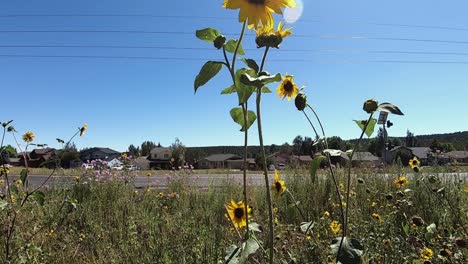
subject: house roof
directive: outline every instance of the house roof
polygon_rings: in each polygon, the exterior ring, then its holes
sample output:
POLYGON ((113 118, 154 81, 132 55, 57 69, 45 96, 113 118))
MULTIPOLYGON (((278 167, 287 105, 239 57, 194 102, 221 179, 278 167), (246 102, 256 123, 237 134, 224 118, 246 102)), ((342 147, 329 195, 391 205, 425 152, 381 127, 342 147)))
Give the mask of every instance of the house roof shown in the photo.
POLYGON ((120 154, 120 152, 113 150, 109 148, 95 147, 93 148, 92 148, 85 150, 84 150, 79 153, 84 154, 90 152, 100 151, 107 154, 120 154))
POLYGON ((468 158, 468 151, 452 151, 447 153, 446 154, 451 158, 460 158, 465 159, 463 158, 468 158))
POLYGON ((55 149, 51 148, 43 148, 41 149, 36 149, 32 150, 31 154, 32 153, 34 153, 38 155, 42 155, 49 154, 51 152, 55 151, 55 149))
POLYGON ((213 154, 215 155, 211 155, 203 159, 213 162, 214 162, 230 160, 236 160, 241 159, 243 158, 237 155, 231 154, 213 154))
POLYGON ((368 152, 355 152, 354 157, 353 155, 353 160, 358 161, 379 161, 379 158, 373 155, 372 153, 368 152))
POLYGON ((161 152, 163 151, 167 151, 169 150, 170 152, 170 148, 163 147, 159 146, 156 146, 158 147, 153 147, 155 148, 151 149, 150 153, 152 154, 156 154, 161 152))
POLYGON ((313 160, 311 156, 305 155, 292 155, 291 158, 296 159, 300 161, 307 162, 309 162, 313 160))
POLYGON ((331 157, 340 157, 346 160, 350 160, 349 159, 348 155, 344 152, 340 150, 332 149, 326 149, 322 152, 328 153, 331 157))
POLYGON ((413 155, 414 155, 420 159, 427 159, 428 155, 431 151, 432 150, 428 147, 410 147, 412 148, 408 148, 412 151, 413 155))

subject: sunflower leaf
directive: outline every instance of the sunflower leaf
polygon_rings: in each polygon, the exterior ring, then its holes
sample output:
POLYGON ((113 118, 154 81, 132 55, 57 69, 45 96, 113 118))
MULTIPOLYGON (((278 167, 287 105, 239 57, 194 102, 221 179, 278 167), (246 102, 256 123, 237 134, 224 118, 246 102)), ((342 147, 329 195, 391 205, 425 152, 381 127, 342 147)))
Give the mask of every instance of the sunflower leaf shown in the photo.
POLYGON ((305 234, 306 234, 311 230, 312 230, 315 224, 314 222, 303 222, 300 227, 302 232, 305 234))
POLYGON ((255 122, 256 118, 256 116, 254 112, 252 111, 248 111, 247 118, 247 129, 244 122, 244 116, 243 109, 238 107, 236 108, 231 109, 230 114, 234 122, 238 123, 242 127, 240 131, 242 131, 242 132, 249 128, 255 122))
POLYGON ((247 73, 251 76, 256 76, 256 72, 254 70, 250 69, 249 69, 244 68, 237 70, 235 78, 236 78, 236 88, 238 95, 239 101, 239 105, 243 104, 243 103, 247 102, 250 97, 255 90, 254 86, 244 84, 241 80, 241 76, 246 73, 247 73))
POLYGON ((195 92, 196 93, 199 87, 204 85, 215 76, 216 76, 221 69, 223 64, 222 62, 214 61, 207 61, 202 67, 199 73, 196 77, 194 82, 194 86, 195 92))
POLYGON ((326 157, 322 155, 314 158, 310 166, 310 167, 309 171, 312 183, 315 183, 316 179, 316 175, 317 171, 320 166, 321 162, 326 159, 326 157))
POLYGON ((252 232, 257 232, 261 233, 263 231, 261 230, 262 228, 259 224, 254 222, 250 222, 249 225, 249 230, 254 231, 252 232))
POLYGON ((262 86, 262 93, 272 93, 272 92, 268 87, 264 86, 263 88, 262 86))
POLYGON ((28 170, 26 169, 22 169, 20 173, 20 180, 22 181, 22 185, 25 186, 27 177, 28 175, 28 170))
POLYGON ((366 126, 367 120, 354 120, 354 121, 363 131, 365 128, 365 133, 369 138, 373 134, 375 126, 377 122, 377 120, 373 118, 372 118, 367 126, 366 128, 366 126))
POLYGON ((3 209, 7 208, 8 204, 8 202, 4 200, 0 200, 0 210, 5 210, 3 209))
POLYGON ((224 94, 228 94, 235 93, 236 91, 236 89, 234 85, 231 86, 221 91, 222 96, 224 94))
POLYGON ((377 111, 387 112, 398 115, 404 115, 400 109, 396 106, 390 103, 383 103, 379 105, 377 111))
POLYGON ((241 76, 241 80, 244 84, 253 86, 258 87, 262 87, 268 83, 277 82, 281 81, 281 75, 282 74, 278 73, 277 74, 272 76, 270 75, 262 75, 258 77, 253 77, 247 73, 246 73, 241 76))
MULTIPOLYGON (((225 48, 227 52, 234 53, 235 51, 236 45, 237 47, 238 40, 231 39, 225 44, 225 48)), ((241 45, 240 44, 237 53, 240 55, 245 55, 245 53, 241 45)))
POLYGON ((204 28, 206 29, 197 30, 196 32, 196 36, 200 39, 207 42, 212 43, 217 37, 221 35, 221 34, 218 30, 211 28, 204 28))
POLYGON ((2 126, 5 127, 6 127, 14 121, 12 120, 8 120, 10 121, 4 122, 3 121, 2 126))
POLYGON ((247 263, 248 257, 256 252, 260 247, 258 243, 255 239, 251 238, 250 238, 242 244, 242 251, 239 258, 239 263, 247 263))
POLYGON ((242 61, 250 68, 256 71, 257 72, 259 71, 259 67, 255 60, 251 59, 242 58, 242 61))
POLYGON ((234 245, 230 245, 227 249, 226 251, 225 262, 227 264, 235 264, 239 263, 237 257, 239 254, 240 249, 238 246, 234 245))
POLYGON ((341 242, 343 238, 339 237, 332 240, 332 244, 331 246, 332 252, 335 256, 339 253, 337 259, 339 263, 354 264, 361 264, 361 257, 363 253, 364 248, 358 240, 345 237, 343 239, 343 244, 341 242), (341 249, 340 248, 341 243, 341 249))
POLYGON ((45 201, 45 195, 44 193, 40 191, 36 191, 35 193, 34 191, 33 197, 39 205, 43 206, 45 201))

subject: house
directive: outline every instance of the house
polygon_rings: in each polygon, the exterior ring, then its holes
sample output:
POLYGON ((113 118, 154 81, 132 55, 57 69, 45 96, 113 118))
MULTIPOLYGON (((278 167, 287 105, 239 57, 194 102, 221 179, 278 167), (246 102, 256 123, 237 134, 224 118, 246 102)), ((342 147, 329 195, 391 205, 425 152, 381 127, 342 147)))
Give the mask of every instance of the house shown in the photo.
POLYGON ((92 148, 80 151, 80 159, 84 162, 100 159, 100 160, 109 161, 115 158, 117 158, 121 156, 120 152, 118 152, 109 148, 93 147, 95 148, 92 148))
POLYGON ((153 148, 150 152, 149 161, 150 159, 150 166, 151 168, 164 169, 169 169, 173 166, 171 164, 172 152, 170 148, 166 148, 159 145, 159 146, 153 148))
POLYGON ((371 153, 369 152, 355 152, 353 157, 352 164, 353 166, 360 167, 377 167, 381 165, 382 164, 382 160, 371 153))
POLYGON ((197 164, 198 168, 203 169, 228 169, 229 167, 228 161, 238 160, 242 160, 242 157, 232 154, 214 154, 198 161, 197 164))
POLYGON ((466 151, 453 151, 446 153, 450 161, 450 162, 454 162, 459 163, 468 164, 468 151, 464 150, 466 151))
POLYGON ((402 162, 407 165, 408 160, 413 157, 413 152, 410 148, 403 146, 397 146, 389 150, 385 150, 383 154, 383 159, 387 164, 391 164, 399 158, 397 157, 403 158, 401 157, 406 157, 404 161, 403 159, 402 162), (405 152, 405 155, 401 154, 405 152), (407 161, 406 158, 408 159, 407 161))
POLYGON ((113 159, 107 162, 107 166, 110 168, 119 167, 119 166, 123 166, 125 164, 118 158, 113 158, 113 159))
POLYGON ((276 168, 283 167, 289 162, 291 155, 284 153, 277 152, 269 156, 273 161, 273 164, 276 168))
MULTIPOLYGON (((243 158, 241 159, 231 159, 226 161, 227 167, 227 168, 232 169, 237 169, 242 170, 244 167, 244 160, 243 158)), ((257 167, 257 165, 254 158, 248 158, 247 161, 247 168, 251 170, 255 170, 257 167)))
POLYGON ((56 156, 56 150, 53 148, 43 148, 41 149, 36 149, 32 150, 29 154, 20 156, 20 160, 19 162, 20 166, 26 166, 27 162, 28 167, 34 168, 43 167, 53 168, 57 166, 57 161, 55 160, 56 156), (26 157, 26 163, 25 161, 25 156, 26 157))
POLYGON ((432 155, 432 151, 431 148, 427 147, 410 147, 409 149, 412 151, 413 155, 417 157, 420 161, 422 166, 423 165, 427 165, 433 161, 434 155, 432 155))
POLYGON ((313 160, 311 156, 305 155, 291 155, 289 159, 289 163, 293 165, 300 166, 309 166, 312 162, 313 160))
POLYGON ((145 157, 139 157, 134 159, 134 164, 141 170, 148 170, 152 167, 150 167, 151 161, 147 158, 150 158, 147 156, 143 156, 145 157))

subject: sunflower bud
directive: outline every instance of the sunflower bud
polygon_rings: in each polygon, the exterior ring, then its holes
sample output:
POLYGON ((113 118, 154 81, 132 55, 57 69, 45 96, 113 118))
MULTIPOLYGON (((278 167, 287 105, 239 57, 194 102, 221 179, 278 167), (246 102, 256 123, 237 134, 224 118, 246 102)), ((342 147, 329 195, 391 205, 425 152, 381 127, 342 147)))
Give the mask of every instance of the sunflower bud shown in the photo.
POLYGON ((279 46, 282 42, 282 40, 283 40, 281 36, 277 34, 264 34, 257 36, 255 40, 256 43, 258 48, 266 47, 270 47, 279 48, 279 46))
POLYGON ((363 106, 363 110, 370 114, 371 113, 377 110, 378 106, 378 102, 372 99, 370 99, 366 101, 363 106))
POLYGON ((213 43, 214 43, 214 47, 218 49, 222 48, 224 45, 226 41, 226 37, 222 35, 219 36, 215 39, 213 43))
POLYGON ((302 93, 300 93, 296 96, 295 101, 295 105, 299 111, 303 111, 307 105, 307 102, 306 95, 302 93))
POLYGON ((412 223, 417 226, 419 227, 423 225, 424 225, 424 221, 421 217, 417 216, 413 216, 411 219, 412 223))

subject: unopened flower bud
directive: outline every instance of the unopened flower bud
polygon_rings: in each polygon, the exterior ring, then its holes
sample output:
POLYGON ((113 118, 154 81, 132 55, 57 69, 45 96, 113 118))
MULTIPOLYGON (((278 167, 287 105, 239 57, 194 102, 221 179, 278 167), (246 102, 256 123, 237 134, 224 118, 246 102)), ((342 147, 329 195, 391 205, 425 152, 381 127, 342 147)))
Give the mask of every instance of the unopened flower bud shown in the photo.
POLYGON ((307 102, 306 95, 302 93, 300 93, 296 96, 295 101, 295 105, 299 111, 303 111, 307 105, 307 102))
POLYGON ((215 48, 219 49, 223 47, 226 41, 226 37, 222 35, 219 36, 215 39, 213 43, 214 43, 215 48))

